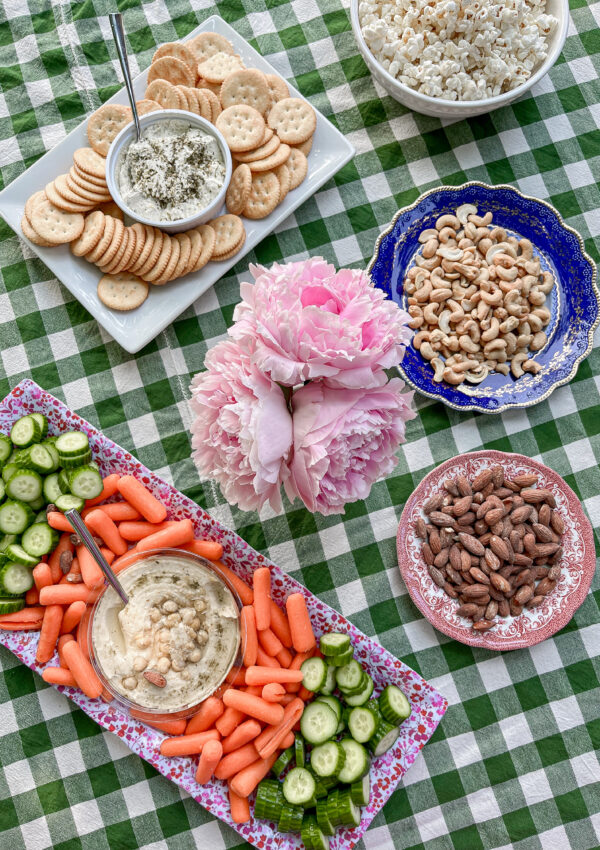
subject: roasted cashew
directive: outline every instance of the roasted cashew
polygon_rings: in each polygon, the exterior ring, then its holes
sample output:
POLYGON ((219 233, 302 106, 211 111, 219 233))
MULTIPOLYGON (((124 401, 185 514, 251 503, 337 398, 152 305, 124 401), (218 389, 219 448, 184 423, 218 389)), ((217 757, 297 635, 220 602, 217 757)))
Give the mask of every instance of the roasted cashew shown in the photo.
POLYGON ((414 335, 412 342, 414 347, 418 350, 420 349, 422 344, 430 339, 430 335, 429 331, 425 330, 421 331, 414 335))
POLYGON ((480 346, 474 342, 468 334, 463 334, 465 335, 460 336, 458 341, 460 348, 467 352, 471 353, 475 353, 480 350, 480 346))
POLYGON ((541 364, 531 359, 527 359, 523 364, 523 370, 532 374, 536 374, 543 368, 541 364))
POLYGON ((438 234, 437 230, 432 228, 422 231, 417 240, 421 243, 425 243, 433 238, 437 238, 438 234))
POLYGON ((423 316, 426 322, 431 325, 438 324, 437 312, 439 309, 439 304, 434 302, 430 302, 424 307, 423 312, 423 316))
POLYGON ((457 385, 461 384, 464 380, 464 375, 457 373, 452 369, 449 368, 445 368, 443 374, 443 380, 452 385, 457 385))
POLYGON ((535 306, 540 306, 544 304, 546 299, 546 295, 538 289, 534 287, 529 294, 528 299, 531 304, 535 306))
POLYGON ((430 342, 424 341, 420 347, 420 352, 423 357, 428 360, 432 360, 436 355, 435 351, 434 351, 430 342))
POLYGON ((533 246, 530 240, 523 238, 519 240, 520 255, 524 258, 530 260, 533 256, 533 246))
POLYGON ((457 217, 453 215, 447 214, 437 219, 435 226, 438 231, 440 231, 445 227, 452 227, 456 232, 460 227, 461 223, 457 217))
POLYGON ((429 259, 433 257, 438 249, 439 243, 437 239, 431 239, 426 242, 423 247, 421 253, 425 259, 429 259))
POLYGON ((546 345, 547 341, 547 336, 545 332, 541 331, 534 334, 533 338, 529 346, 532 351, 539 351, 546 345))
POLYGON ((480 216, 473 214, 468 216, 468 221, 473 223, 477 227, 487 226, 491 223, 493 216, 492 212, 487 212, 484 216, 480 216))
POLYGON ((523 352, 521 353, 517 353, 512 359, 510 368, 512 373, 515 378, 521 377, 524 373, 522 365, 528 358, 527 353, 523 352))
POLYGON ((554 278, 550 272, 544 271, 542 274, 542 283, 538 285, 539 290, 547 295, 552 290, 555 284, 554 278))
POLYGON ((430 362, 434 369, 434 373, 433 380, 437 383, 441 383, 443 379, 443 375, 445 367, 443 360, 438 357, 434 357, 430 362))

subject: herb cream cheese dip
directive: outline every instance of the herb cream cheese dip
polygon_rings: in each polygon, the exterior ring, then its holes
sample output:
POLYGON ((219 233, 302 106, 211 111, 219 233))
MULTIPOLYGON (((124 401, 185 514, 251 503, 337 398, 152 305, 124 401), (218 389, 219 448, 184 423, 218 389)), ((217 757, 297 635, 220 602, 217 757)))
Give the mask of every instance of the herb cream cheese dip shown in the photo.
POLYGON ((114 590, 109 587, 98 600, 92 617, 91 638, 96 663, 114 692, 143 708, 165 712, 176 712, 197 704, 210 695, 223 680, 236 658, 240 641, 239 610, 230 589, 216 572, 191 558, 161 554, 145 558, 122 571, 118 576, 130 600, 125 607, 114 590), (154 680, 158 674, 159 685, 152 682, 144 674, 154 680))
POLYGON ((226 171, 223 155, 215 137, 199 128, 181 120, 175 119, 155 122, 144 128, 140 141, 132 140, 121 154, 116 169, 116 178, 122 199, 132 212, 152 221, 176 221, 189 218, 207 207, 223 187, 226 171))

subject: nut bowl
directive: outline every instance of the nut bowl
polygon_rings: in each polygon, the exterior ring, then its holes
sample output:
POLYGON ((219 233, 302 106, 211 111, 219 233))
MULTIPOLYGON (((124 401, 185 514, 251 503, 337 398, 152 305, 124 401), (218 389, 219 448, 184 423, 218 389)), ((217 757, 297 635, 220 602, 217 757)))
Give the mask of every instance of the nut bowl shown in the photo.
POLYGON ((424 229, 433 228, 437 219, 444 214, 453 214, 462 204, 474 204, 481 216, 489 210, 493 215, 492 227, 498 225, 512 235, 531 240, 542 270, 552 272, 556 282, 545 303, 552 316, 545 330, 549 341, 531 357, 543 368, 536 374, 526 374, 518 378, 493 372, 478 384, 453 386, 443 381, 436 383, 432 366, 411 343, 406 349, 399 371, 408 384, 421 393, 460 411, 475 410, 480 412, 497 413, 514 408, 531 406, 546 398, 558 387, 568 382, 576 373, 579 363, 591 352, 594 331, 600 321, 600 295, 596 283, 596 266, 585 251, 582 236, 564 223, 559 213, 547 202, 526 196, 510 186, 501 185, 494 187, 478 182, 470 182, 458 187, 440 187, 426 192, 412 205, 399 211, 377 240, 374 253, 367 270, 374 285, 406 310, 408 304, 403 282, 421 247, 419 236, 424 229))
POLYGON ((558 22, 552 33, 548 37, 548 52, 545 60, 536 67, 528 80, 515 89, 490 98, 470 101, 452 101, 422 94, 405 85, 390 75, 374 56, 367 45, 363 36, 359 19, 359 8, 360 0, 351 0, 350 7, 352 29, 360 52, 372 75, 391 97, 410 109, 429 116, 455 120, 460 120, 487 113, 513 102, 532 88, 541 78, 547 74, 556 62, 565 43, 569 21, 569 9, 568 0, 547 0, 546 12, 556 18, 558 22))

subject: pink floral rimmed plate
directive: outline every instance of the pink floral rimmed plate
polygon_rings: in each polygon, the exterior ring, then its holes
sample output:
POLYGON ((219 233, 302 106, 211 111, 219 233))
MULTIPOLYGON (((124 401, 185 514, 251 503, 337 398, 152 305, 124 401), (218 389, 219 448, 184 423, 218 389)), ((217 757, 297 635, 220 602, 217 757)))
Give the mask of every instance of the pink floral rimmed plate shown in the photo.
MULTIPOLYGON (((254 568, 267 565, 272 571, 272 596, 280 605, 292 591, 304 594, 316 635, 331 630, 342 631, 350 635, 358 659, 374 680, 377 692, 388 682, 397 684, 411 701, 412 715, 400 726, 400 735, 393 747, 370 765, 371 795, 369 805, 363 808, 361 822, 357 828, 339 830, 331 840, 331 850, 351 850, 364 834, 373 819, 390 797, 400 780, 434 732, 448 706, 446 699, 414 671, 324 603, 253 548, 234 532, 219 523, 195 503, 143 466, 138 460, 32 381, 24 379, 0 404, 0 431, 7 433, 9 424, 20 416, 37 411, 48 417, 50 434, 77 428, 88 435, 94 458, 104 475, 114 472, 134 475, 168 506, 168 519, 192 518, 197 535, 222 543, 224 550, 223 562, 250 583, 254 568)), ((298 850, 303 846, 299 836, 279 833, 275 824, 262 820, 252 820, 245 824, 234 824, 231 818, 226 783, 214 779, 202 787, 195 782, 197 758, 167 758, 159 754, 159 746, 165 735, 128 715, 118 705, 90 699, 77 690, 57 685, 57 690, 63 693, 101 726, 121 738, 132 751, 150 763, 163 775, 184 789, 212 814, 225 822, 254 846, 271 850, 298 850)), ((34 661, 39 634, 0 631, 0 642, 32 670, 41 673, 42 667, 34 661)), ((55 655, 47 666, 56 666, 59 658, 55 655)))
POLYGON ((399 567, 413 602, 430 623, 441 632, 465 644, 501 651, 528 647, 547 639, 565 626, 585 599, 595 571, 596 557, 593 529, 576 494, 556 472, 536 461, 518 454, 490 450, 464 454, 446 461, 428 474, 419 484, 407 502, 401 516, 397 536, 397 547, 399 567), (424 516, 421 507, 432 495, 440 490, 445 479, 463 474, 470 478, 494 464, 501 464, 510 478, 522 473, 536 473, 539 477, 537 486, 549 488, 555 497, 558 511, 564 520, 566 528, 563 537, 564 556, 561 560, 562 572, 555 590, 536 609, 525 609, 519 617, 500 618, 497 626, 487 632, 475 632, 467 619, 457 615, 458 602, 452 599, 431 580, 421 553, 421 541, 416 537, 415 522, 419 516, 424 516))

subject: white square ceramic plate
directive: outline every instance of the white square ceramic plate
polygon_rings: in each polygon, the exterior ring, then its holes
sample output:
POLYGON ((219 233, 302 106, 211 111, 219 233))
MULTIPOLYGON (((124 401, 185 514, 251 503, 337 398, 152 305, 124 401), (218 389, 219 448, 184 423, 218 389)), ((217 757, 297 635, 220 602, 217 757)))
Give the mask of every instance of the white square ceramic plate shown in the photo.
MULTIPOLYGON (((244 218, 247 237, 242 252, 223 262, 210 262, 202 270, 162 287, 152 287, 148 298, 141 307, 128 313, 120 313, 107 309, 99 300, 96 293, 100 272, 94 265, 72 255, 67 245, 50 248, 38 247, 22 236, 20 226, 27 198, 45 186, 52 177, 69 171, 75 149, 87 145, 87 118, 60 143, 45 155, 0 193, 0 215, 31 248, 57 277, 126 351, 135 353, 145 346, 210 287, 214 284, 246 253, 252 249, 351 159, 355 152, 351 144, 323 115, 316 111, 317 122, 307 177, 299 187, 289 193, 284 201, 265 219, 254 221, 244 218)), ((257 68, 266 73, 278 72, 232 28, 218 16, 212 16, 190 33, 188 39, 203 31, 214 31, 228 38, 247 66, 257 68)), ((147 70, 134 79, 134 89, 138 99, 143 98, 146 86, 147 70)), ((107 102, 127 103, 127 95, 124 87, 107 102)), ((298 91, 288 84, 291 96, 302 97, 298 91)))

